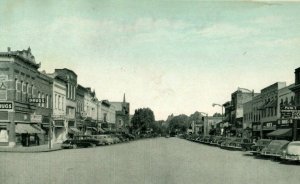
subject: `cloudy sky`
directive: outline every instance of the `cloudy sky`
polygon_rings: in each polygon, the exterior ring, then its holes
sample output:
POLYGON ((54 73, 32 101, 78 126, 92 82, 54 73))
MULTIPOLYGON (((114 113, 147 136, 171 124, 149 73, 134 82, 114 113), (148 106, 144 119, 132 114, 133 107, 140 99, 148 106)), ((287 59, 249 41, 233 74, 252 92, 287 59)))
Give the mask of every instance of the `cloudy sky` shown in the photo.
POLYGON ((56 68, 70 68, 78 74, 78 82, 84 86, 94 88, 99 99, 107 99, 111 101, 120 101, 126 92, 126 99, 131 103, 131 114, 136 108, 149 107, 154 111, 156 119, 165 119, 170 113, 179 114, 183 113, 189 115, 197 110, 211 114, 222 111, 220 107, 212 107, 212 103, 223 103, 230 100, 230 94, 240 87, 247 88, 258 92, 263 88, 278 81, 285 81, 290 85, 294 80, 294 69, 300 66, 300 3, 296 2, 284 3, 280 2, 252 1, 229 2, 211 1, 142 0, 130 1, 97 1, 28 1, 24 0, 12 1, 0 0, 0 51, 6 51, 8 46, 15 50, 27 49, 29 45, 37 61, 41 63, 41 69, 51 73, 56 68))

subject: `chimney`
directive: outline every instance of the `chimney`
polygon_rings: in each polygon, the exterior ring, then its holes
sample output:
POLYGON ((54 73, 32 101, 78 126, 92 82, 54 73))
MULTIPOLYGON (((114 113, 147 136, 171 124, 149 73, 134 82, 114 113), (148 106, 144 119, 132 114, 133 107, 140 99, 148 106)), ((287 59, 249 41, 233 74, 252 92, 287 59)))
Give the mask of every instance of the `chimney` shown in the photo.
POLYGON ((11 48, 9 47, 7 47, 8 54, 9 53, 11 52, 11 48))

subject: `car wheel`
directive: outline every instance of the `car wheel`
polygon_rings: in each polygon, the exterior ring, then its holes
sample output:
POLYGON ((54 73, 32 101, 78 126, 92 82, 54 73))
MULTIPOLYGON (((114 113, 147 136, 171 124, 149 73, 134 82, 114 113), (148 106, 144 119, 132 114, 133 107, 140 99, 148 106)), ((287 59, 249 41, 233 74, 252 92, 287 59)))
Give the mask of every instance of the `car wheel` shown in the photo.
POLYGON ((77 149, 77 145, 75 143, 72 147, 73 149, 77 149))

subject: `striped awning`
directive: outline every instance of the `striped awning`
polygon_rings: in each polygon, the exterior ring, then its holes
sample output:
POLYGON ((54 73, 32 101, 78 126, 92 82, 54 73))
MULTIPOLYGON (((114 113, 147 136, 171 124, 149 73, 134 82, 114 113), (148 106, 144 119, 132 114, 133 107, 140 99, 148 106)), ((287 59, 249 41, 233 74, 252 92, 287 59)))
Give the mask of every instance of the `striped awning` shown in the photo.
POLYGON ((45 133, 44 131, 37 126, 36 126, 29 124, 24 124, 18 123, 20 124, 16 124, 15 128, 15 132, 19 134, 41 134, 45 133))

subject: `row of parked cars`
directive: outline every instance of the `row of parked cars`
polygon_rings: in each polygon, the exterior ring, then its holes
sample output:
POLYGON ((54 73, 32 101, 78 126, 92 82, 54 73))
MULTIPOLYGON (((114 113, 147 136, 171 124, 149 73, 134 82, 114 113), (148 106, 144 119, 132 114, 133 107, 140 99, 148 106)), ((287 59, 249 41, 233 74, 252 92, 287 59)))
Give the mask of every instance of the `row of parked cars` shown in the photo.
POLYGON ((215 146, 219 146, 219 147, 224 149, 235 150, 246 151, 256 156, 272 157, 272 158, 285 160, 288 161, 296 161, 300 162, 300 141, 292 141, 292 142, 285 140, 281 140, 261 139, 256 142, 252 142, 250 139, 237 137, 210 136, 196 135, 185 135, 180 137, 188 140, 200 143, 207 144, 215 146))
POLYGON ((82 147, 86 148, 87 147, 92 147, 108 145, 124 142, 127 142, 131 140, 134 140, 135 138, 136 137, 131 134, 102 134, 98 135, 81 135, 75 136, 72 138, 68 139, 62 143, 61 147, 64 148, 77 148, 82 147))

